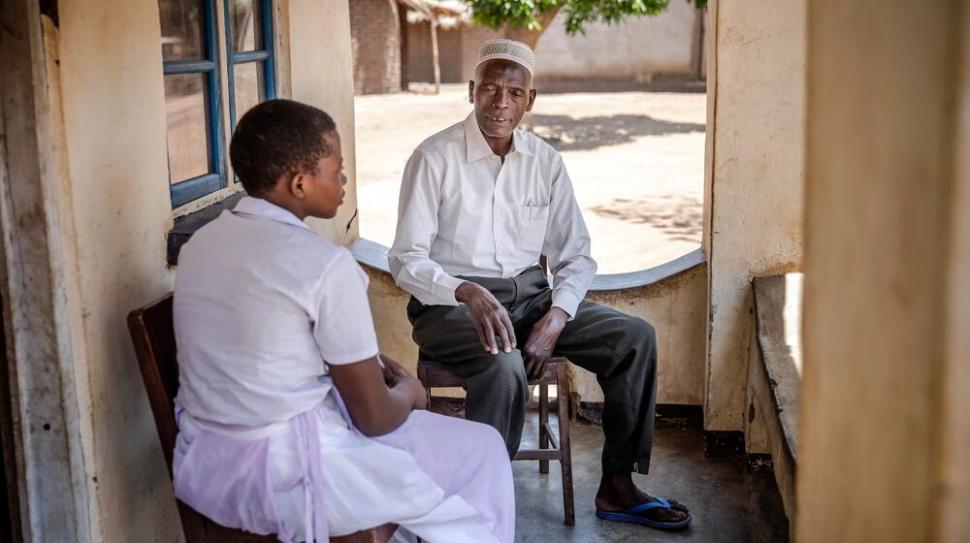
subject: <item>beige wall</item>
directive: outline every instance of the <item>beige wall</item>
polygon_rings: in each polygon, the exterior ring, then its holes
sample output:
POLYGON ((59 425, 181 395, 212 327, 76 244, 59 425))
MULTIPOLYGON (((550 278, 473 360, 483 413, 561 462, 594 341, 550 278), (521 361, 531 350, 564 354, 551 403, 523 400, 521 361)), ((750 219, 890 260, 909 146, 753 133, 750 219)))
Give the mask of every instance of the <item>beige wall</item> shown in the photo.
POLYGON ((95 486, 95 501, 101 531, 92 540, 131 541, 146 529, 150 539, 176 540, 177 518, 165 467, 125 324, 126 312, 168 291, 172 278, 164 263, 164 235, 172 223, 169 199, 158 7, 153 0, 140 0, 118 4, 88 0, 69 0, 60 3, 60 74, 69 178, 62 206, 73 213, 73 222, 64 221, 63 228, 73 230, 77 258, 69 263, 70 277, 78 287, 71 304, 83 316, 74 335, 76 346, 76 369, 90 389, 79 392, 91 434, 89 467, 95 486))
POLYGON ((970 207, 967 162, 969 89, 966 76, 967 3, 956 0, 929 2, 915 0, 846 2, 821 0, 809 4, 809 43, 803 394, 800 420, 797 535, 798 542, 859 541, 970 541, 967 513, 970 448, 967 394, 967 263, 970 207))
POLYGON ((353 59, 351 50, 348 0, 281 0, 280 27, 282 35, 289 40, 284 49, 289 50, 288 97, 318 106, 332 115, 340 132, 345 172, 349 179, 343 204, 334 220, 311 219, 306 221, 316 230, 333 241, 347 245, 358 237, 357 200, 355 185, 355 148, 353 102, 353 59))
MULTIPOLYGON (((588 295, 589 300, 647 320, 655 327, 658 341, 658 385, 657 402, 666 404, 699 405, 703 403, 704 365, 704 345, 706 302, 706 266, 701 265, 651 285, 620 291, 594 291, 588 295)), ((594 374, 577 367, 573 370, 574 389, 581 394, 583 401, 602 401, 603 396, 594 374)))
MULTIPOLYGON (((706 277, 705 266, 701 265, 652 285, 620 291, 591 292, 588 299, 645 319, 655 326, 658 337, 658 403, 700 405, 703 399, 704 367, 704 327, 706 277)), ((381 350, 413 371, 416 365, 417 348, 411 338, 411 327, 406 315, 408 295, 396 286, 388 273, 372 267, 365 267, 370 278, 369 296, 381 350)), ((584 401, 603 401, 602 393, 593 374, 577 367, 571 367, 574 391, 579 393, 584 401)))
POLYGON ((692 5, 683 0, 673 0, 666 11, 655 17, 632 17, 615 24, 593 23, 586 25, 585 34, 571 36, 566 33, 564 14, 560 14, 543 34, 538 44, 536 54, 542 78, 576 78, 587 79, 593 77, 642 81, 649 81, 659 75, 695 76, 695 20, 703 15, 692 5))
POLYGON ((750 280, 757 275, 771 275, 800 269, 802 245, 803 137, 804 133, 805 3, 801 1, 752 0, 744 2, 713 2, 708 30, 717 52, 710 55, 708 87, 709 101, 705 243, 709 260, 710 319, 705 428, 709 430, 741 431, 753 305, 750 280))
MULTIPOLYGON (((67 170, 61 194, 50 196, 59 202, 65 239, 75 238, 76 245, 68 249, 66 295, 73 314, 76 369, 82 409, 82 435, 91 478, 95 541, 174 541, 180 539, 178 521, 164 464, 125 322, 127 312, 164 294, 172 288, 173 272, 165 267, 165 236, 172 224, 167 172, 165 112, 162 80, 158 10, 156 0, 133 0, 119 3, 96 0, 63 0, 59 2, 60 29, 49 28, 61 51, 59 70, 67 170)), ((349 176, 353 179, 353 97, 347 1, 293 0, 279 3, 281 80, 284 93, 330 111, 340 127, 349 176)), ((315 223, 316 229, 341 243, 356 236, 356 227, 344 230, 356 207, 352 180, 345 207, 335 221, 315 223)), ((50 70, 59 71, 51 58, 50 70)))

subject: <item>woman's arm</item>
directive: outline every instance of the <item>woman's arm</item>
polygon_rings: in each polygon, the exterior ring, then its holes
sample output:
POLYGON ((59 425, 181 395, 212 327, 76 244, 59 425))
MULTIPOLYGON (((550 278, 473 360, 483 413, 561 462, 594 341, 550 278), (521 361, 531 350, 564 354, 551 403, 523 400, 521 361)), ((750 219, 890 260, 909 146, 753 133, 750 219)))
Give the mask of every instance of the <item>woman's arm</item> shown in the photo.
POLYGON ((330 375, 347 408, 355 427, 368 437, 378 436, 391 432, 403 423, 413 409, 424 409, 426 402, 425 390, 417 379, 409 374, 394 361, 387 359, 386 368, 382 368, 377 356, 353 363, 330 366, 330 375))

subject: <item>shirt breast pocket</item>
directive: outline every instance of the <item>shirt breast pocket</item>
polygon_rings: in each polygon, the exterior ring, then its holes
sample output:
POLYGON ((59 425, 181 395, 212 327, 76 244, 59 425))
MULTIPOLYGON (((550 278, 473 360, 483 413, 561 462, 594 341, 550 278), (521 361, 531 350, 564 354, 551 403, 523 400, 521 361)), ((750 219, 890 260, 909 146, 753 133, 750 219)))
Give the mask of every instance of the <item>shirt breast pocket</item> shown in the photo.
POLYGON ((519 244, 522 249, 528 251, 541 251, 542 246, 545 236, 548 221, 549 211, 549 204, 528 204, 521 207, 520 214, 520 226, 518 234, 519 244))
POLYGON ((549 204, 527 204, 525 207, 528 222, 530 223, 538 221, 542 222, 544 225, 547 220, 549 209, 549 204))

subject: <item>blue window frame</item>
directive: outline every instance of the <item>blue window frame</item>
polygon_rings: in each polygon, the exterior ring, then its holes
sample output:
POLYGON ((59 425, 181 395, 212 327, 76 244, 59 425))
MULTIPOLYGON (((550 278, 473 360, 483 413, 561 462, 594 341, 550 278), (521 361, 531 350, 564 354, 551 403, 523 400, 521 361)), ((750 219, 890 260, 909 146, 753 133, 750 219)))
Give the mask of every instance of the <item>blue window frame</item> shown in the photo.
POLYGON ((159 0, 168 137, 167 141, 171 200, 173 207, 178 207, 228 186, 225 118, 223 114, 222 77, 225 72, 228 91, 229 133, 235 127, 238 111, 275 96, 272 13, 272 0, 223 0, 225 36, 221 41, 217 29, 217 0, 159 0), (227 65, 223 73, 219 60, 220 46, 226 51, 227 65))
POLYGON ((227 48, 230 115, 232 129, 234 129, 238 118, 253 105, 264 100, 275 98, 274 59, 272 52, 273 27, 272 4, 271 0, 224 0, 227 21, 225 27, 227 48), (249 88, 244 87, 249 83, 257 83, 249 88), (237 69, 240 73, 238 79, 237 69))

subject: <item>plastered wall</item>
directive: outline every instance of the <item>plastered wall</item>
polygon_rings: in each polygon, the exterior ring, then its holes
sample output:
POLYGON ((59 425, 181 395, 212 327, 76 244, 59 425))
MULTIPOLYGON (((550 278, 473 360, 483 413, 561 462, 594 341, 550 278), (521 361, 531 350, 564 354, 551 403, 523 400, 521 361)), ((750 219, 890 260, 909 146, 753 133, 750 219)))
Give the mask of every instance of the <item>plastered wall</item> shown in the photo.
MULTIPOLYGON (((108 2, 101 0, 63 0, 58 3, 60 27, 49 25, 47 33, 61 57, 47 60, 59 86, 65 173, 60 193, 50 196, 58 201, 65 238, 75 240, 65 259, 68 302, 73 311, 72 328, 82 421, 82 441, 89 470, 93 517, 92 541, 177 541, 181 536, 170 485, 125 322, 126 313, 167 293, 172 287, 174 272, 165 267, 165 235, 174 222, 168 190, 165 111, 157 1, 108 2)), ((314 221, 313 227, 341 244, 356 236, 354 174, 353 93, 347 1, 280 0, 276 6, 281 94, 322 107, 333 115, 341 132, 349 182, 345 207, 334 221, 314 221)))
POLYGON ((566 33, 564 15, 560 15, 543 34, 538 44, 536 54, 542 78, 581 79, 597 78, 648 81, 657 76, 696 77, 695 68, 699 42, 696 34, 700 29, 696 26, 703 14, 684 0, 673 0, 666 11, 655 17, 629 17, 615 24, 593 23, 586 25, 585 33, 571 36, 566 33))
POLYGON ((705 206, 705 240, 709 261, 709 344, 706 381, 705 424, 706 430, 741 431, 753 304, 751 281, 754 276, 772 275, 801 269, 804 162, 805 2, 799 1, 752 0, 743 2, 712 2, 708 27, 711 56, 708 84, 707 160, 705 206))

